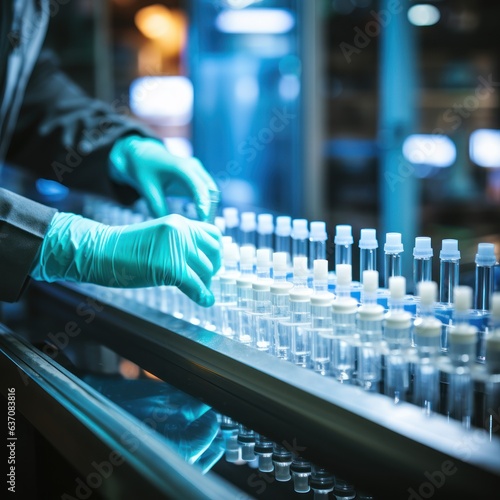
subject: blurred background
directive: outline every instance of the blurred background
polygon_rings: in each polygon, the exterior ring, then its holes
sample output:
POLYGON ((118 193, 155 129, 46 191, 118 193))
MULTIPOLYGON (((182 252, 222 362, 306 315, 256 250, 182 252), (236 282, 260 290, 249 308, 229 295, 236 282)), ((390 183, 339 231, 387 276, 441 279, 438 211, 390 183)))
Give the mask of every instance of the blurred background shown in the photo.
POLYGON ((121 112, 132 114, 155 130, 174 153, 199 157, 221 187, 224 205, 326 221, 333 253, 333 231, 335 224, 351 224, 356 243, 361 227, 376 227, 381 245, 385 231, 402 231, 408 276, 415 235, 432 236, 435 258, 443 238, 458 238, 462 255, 462 282, 472 278, 478 241, 499 242, 500 185, 499 42, 497 35, 500 4, 483 0, 408 1, 404 0, 166 0, 155 2, 140 0, 54 0, 47 43, 59 56, 63 69, 90 94, 104 100, 121 112))

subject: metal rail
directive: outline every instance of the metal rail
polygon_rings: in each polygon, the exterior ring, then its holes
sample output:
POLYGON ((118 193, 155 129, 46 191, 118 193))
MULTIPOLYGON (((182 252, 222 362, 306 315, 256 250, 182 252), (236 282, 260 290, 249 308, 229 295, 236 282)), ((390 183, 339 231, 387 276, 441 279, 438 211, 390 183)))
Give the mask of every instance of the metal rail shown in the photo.
POLYGON ((449 422, 440 415, 425 417, 418 407, 405 403, 394 406, 388 397, 376 394, 368 394, 356 387, 343 385, 180 320, 97 287, 83 287, 37 284, 32 290, 34 304, 39 312, 54 314, 56 308, 62 320, 78 320, 77 313, 91 296, 100 305, 90 325, 82 324, 82 335, 100 342, 166 381, 199 398, 220 412, 281 443, 286 443, 316 463, 329 468, 333 473, 382 498, 411 498, 412 491, 433 491, 434 498, 487 498, 488 492, 497 490, 500 484, 500 440, 495 437, 489 440, 487 434, 477 429, 466 432, 458 422, 449 422))
MULTIPOLYGON (((76 469, 83 477, 88 478, 93 474, 93 484, 100 483, 98 487, 104 498, 164 498, 223 499, 246 498, 243 494, 215 475, 203 476, 199 470, 188 464, 171 449, 166 441, 158 434, 98 393, 21 338, 0 325, 0 370, 3 382, 0 391, 7 398, 7 387, 16 387, 16 411, 22 413, 76 469), (94 465, 104 463, 102 471, 94 465), (95 474, 103 475, 100 479, 95 474)), ((68 493, 68 498, 73 498, 74 491, 68 493)))

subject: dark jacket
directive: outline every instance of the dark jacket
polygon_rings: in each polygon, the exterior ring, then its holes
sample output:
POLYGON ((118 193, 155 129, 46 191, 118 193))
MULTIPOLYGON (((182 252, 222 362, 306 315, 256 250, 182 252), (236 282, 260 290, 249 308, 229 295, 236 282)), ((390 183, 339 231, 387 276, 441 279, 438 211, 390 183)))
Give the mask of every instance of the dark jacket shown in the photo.
MULTIPOLYGON (((58 69, 54 57, 49 53, 41 50, 50 14, 50 0, 7 0, 0 3, 0 169, 3 161, 29 168, 42 177, 56 180, 67 185, 109 196, 116 196, 119 188, 106 176, 109 153, 116 139, 129 134, 152 135, 149 131, 133 121, 115 112, 112 107, 88 97, 58 69)), ((28 282, 28 274, 39 251, 45 233, 56 211, 0 188, 0 301, 16 301, 28 282)))

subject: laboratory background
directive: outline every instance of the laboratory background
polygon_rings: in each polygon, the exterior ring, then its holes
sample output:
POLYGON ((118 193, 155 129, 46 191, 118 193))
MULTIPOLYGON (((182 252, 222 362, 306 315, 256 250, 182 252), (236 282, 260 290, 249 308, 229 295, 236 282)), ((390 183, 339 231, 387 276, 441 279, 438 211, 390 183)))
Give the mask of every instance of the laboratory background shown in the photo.
MULTIPOLYGON (((500 3, 480 0, 52 0, 45 47, 53 51, 62 70, 87 93, 149 128, 174 155, 198 158, 220 188, 220 203, 213 206, 213 221, 223 234, 222 267, 212 281, 216 304, 204 310, 173 287, 118 290, 94 285, 32 282, 19 302, 0 305, 0 371, 15 379, 16 429, 15 454, 7 446, 6 459, 16 459, 18 489, 30 498, 157 498, 358 499, 497 498, 500 490, 500 146, 500 3)), ((152 218, 143 199, 130 204, 65 187, 55 178, 37 180, 17 165, 4 164, 0 171, 1 185, 48 205, 117 226, 152 218)), ((192 219, 198 217, 188 198, 168 198, 170 210, 192 219)), ((5 409, 13 397, 12 388, 2 387, 5 409)), ((105 131, 88 130, 90 140, 105 131)))

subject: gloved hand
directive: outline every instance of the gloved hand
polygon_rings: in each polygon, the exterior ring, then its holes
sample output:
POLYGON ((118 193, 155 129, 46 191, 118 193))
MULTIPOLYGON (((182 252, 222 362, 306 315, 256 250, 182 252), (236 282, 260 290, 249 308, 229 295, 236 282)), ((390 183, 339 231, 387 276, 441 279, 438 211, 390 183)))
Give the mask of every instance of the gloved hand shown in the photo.
POLYGON ((127 288, 169 285, 174 285, 200 305, 208 307, 214 303, 214 296, 208 288, 213 274, 220 268, 220 253, 221 233, 215 226, 202 222, 190 220, 178 215, 174 215, 126 226, 108 226, 70 213, 56 213, 51 222, 30 275, 37 280, 50 282, 60 280, 95 283, 106 286, 127 288))
POLYGON ((165 193, 177 196, 189 196, 194 200, 200 220, 205 221, 209 218, 212 202, 216 206, 220 198, 220 194, 217 186, 212 178, 196 158, 183 158, 172 155, 159 140, 135 136, 128 136, 117 141, 110 154, 110 175, 117 182, 125 183, 136 189, 145 199, 152 213, 156 218, 169 214, 165 199, 165 193))

